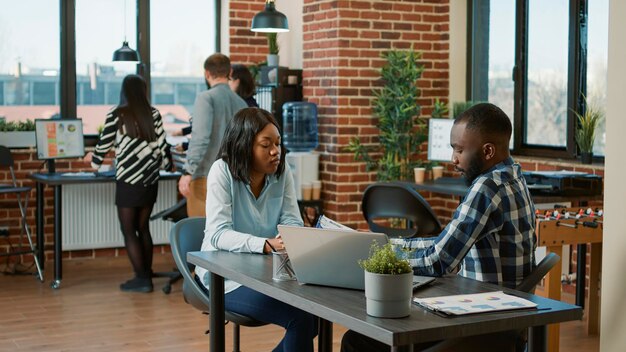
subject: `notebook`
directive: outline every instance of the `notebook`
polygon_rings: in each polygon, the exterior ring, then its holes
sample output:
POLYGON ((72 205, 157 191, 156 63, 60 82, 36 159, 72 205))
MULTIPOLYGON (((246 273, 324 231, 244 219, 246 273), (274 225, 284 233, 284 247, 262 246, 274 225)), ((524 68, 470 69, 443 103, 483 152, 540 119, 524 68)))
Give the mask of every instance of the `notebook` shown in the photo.
MULTIPOLYGON (((388 242, 387 235, 380 233, 360 232, 349 229, 298 227, 282 225, 278 225, 278 230, 283 240, 298 282, 305 284, 313 284, 353 289, 364 290, 364 271, 358 264, 358 260, 367 259, 371 246, 374 240, 381 246, 388 242)), ((433 281, 431 277, 414 276, 414 289, 433 281)))

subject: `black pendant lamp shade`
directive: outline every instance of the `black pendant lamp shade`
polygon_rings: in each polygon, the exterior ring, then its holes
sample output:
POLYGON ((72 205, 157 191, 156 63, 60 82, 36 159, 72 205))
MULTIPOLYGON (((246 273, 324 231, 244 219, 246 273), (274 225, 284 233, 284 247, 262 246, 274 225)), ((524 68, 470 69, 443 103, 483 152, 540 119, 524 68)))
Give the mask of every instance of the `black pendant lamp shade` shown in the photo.
POLYGON ((251 31, 256 32, 270 33, 287 32, 289 31, 288 22, 287 17, 282 13, 277 11, 275 7, 274 0, 266 0, 265 9, 254 16, 252 22, 251 31))
POLYGON ((113 61, 122 61, 139 62, 140 60, 138 52, 130 48, 127 41, 124 41, 122 47, 114 52, 113 57, 113 61))

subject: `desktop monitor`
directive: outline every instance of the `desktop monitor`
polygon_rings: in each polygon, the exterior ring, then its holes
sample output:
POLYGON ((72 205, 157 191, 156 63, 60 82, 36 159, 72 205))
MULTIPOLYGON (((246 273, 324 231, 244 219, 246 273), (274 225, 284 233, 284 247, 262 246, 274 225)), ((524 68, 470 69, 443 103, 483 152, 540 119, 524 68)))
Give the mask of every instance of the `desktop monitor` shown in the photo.
POLYGON ((447 162, 451 161, 452 154, 453 150, 450 144, 450 133, 455 119, 445 119, 431 118, 429 121, 428 154, 427 155, 429 161, 443 161, 447 162))
POLYGON ((36 146, 38 159, 44 160, 48 160, 64 158, 80 157, 84 157, 84 150, 83 127, 81 119, 35 119, 36 135, 36 146))

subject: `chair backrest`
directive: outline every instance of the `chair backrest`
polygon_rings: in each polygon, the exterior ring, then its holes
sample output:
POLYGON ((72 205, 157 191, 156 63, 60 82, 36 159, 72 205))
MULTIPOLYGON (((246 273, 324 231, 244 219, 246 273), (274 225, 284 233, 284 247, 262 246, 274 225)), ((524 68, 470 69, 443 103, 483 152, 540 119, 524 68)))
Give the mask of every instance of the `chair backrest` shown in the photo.
MULTIPOLYGON (((180 220, 175 224, 170 232, 170 242, 172 254, 178 269, 183 277, 183 296, 186 302, 201 311, 209 312, 210 303, 208 295, 203 291, 198 282, 194 279, 192 270, 196 267, 186 261, 187 252, 194 251, 200 251, 202 244, 206 219, 203 217, 192 217, 180 220)), ((226 310, 225 315, 226 320, 235 323, 235 330, 238 325, 251 327, 267 325, 267 323, 255 320, 255 319, 232 312, 226 310)))
POLYGON ((175 224, 170 232, 170 242, 172 254, 178 269, 181 273, 183 277, 183 294, 185 301, 201 311, 209 311, 209 299, 194 278, 192 271, 195 266, 187 262, 186 256, 188 251, 200 251, 204 236, 205 218, 201 217, 193 217, 180 220, 175 224))
POLYGON ((12 183, 14 187, 17 187, 17 182, 14 171, 13 166, 14 166, 14 162, 10 149, 5 146, 0 145, 0 167, 8 167, 10 172, 12 183))
POLYGON ((524 279, 516 288, 516 289, 520 291, 532 293, 537 285, 541 280, 553 267, 559 263, 560 258, 557 254, 553 253, 548 253, 545 258, 541 261, 531 273, 531 274, 524 279))
POLYGON ((423 199, 419 193, 413 188, 412 184, 405 182, 384 182, 372 184, 365 190, 362 201, 362 211, 365 218, 369 225, 371 231, 376 232, 382 232, 391 237, 402 237, 425 236, 437 234, 441 231, 442 226, 427 201, 423 199), (407 228, 403 229, 383 226, 375 222, 376 219, 385 219, 396 218, 406 219, 408 223, 407 228))
POLYGON ((5 146, 0 145, 0 167, 13 167, 14 163, 10 150, 5 146))

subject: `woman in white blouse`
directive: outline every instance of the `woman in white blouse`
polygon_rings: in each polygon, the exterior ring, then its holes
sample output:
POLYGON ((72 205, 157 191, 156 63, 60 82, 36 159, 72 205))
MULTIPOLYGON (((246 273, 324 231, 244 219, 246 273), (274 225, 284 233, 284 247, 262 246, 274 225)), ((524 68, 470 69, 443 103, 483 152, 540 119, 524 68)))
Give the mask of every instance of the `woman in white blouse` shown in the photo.
MULTIPOLYGON (((212 166, 207 177, 206 224, 202 251, 224 250, 234 252, 266 254, 271 253, 272 249, 280 250, 284 248, 282 241, 277 235, 277 224, 302 226, 303 222, 299 214, 293 177, 285 162, 282 143, 277 122, 269 112, 258 108, 245 108, 236 113, 226 129, 219 154, 220 158, 212 166)), ((225 309, 262 321, 286 328, 285 336, 273 351, 313 351, 313 340, 317 333, 317 317, 257 292, 230 280, 225 281, 225 309)), ((209 290, 207 270, 197 267, 196 274, 203 285, 209 290)))

